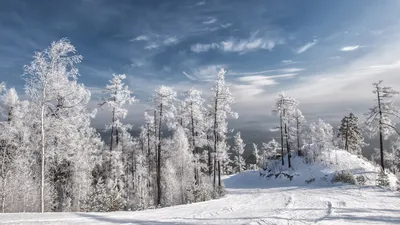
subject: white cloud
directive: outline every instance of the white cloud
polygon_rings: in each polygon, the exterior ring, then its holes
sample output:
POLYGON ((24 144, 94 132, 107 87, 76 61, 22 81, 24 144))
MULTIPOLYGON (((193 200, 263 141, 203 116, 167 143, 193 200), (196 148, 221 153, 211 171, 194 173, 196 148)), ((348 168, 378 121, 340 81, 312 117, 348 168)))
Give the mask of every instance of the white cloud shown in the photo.
POLYGON ((218 44, 214 43, 210 44, 201 44, 197 43, 197 44, 191 46, 191 51, 198 53, 205 52, 206 52, 212 49, 219 48, 218 44))
POLYGON ((229 70, 228 75, 243 75, 241 76, 250 75, 257 75, 269 73, 273 72, 282 73, 290 73, 288 74, 300 72, 306 70, 303 68, 282 68, 280 69, 264 70, 260 71, 246 72, 238 72, 230 71, 229 70))
POLYGON ((296 51, 297 54, 300 54, 306 51, 311 48, 316 44, 317 44, 317 42, 319 41, 315 40, 314 41, 306 43, 306 44, 298 48, 296 51))
POLYGON ((149 39, 149 37, 145 35, 141 35, 135 38, 130 40, 131 41, 148 41, 149 39))
POLYGON ((166 45, 170 45, 178 43, 178 38, 174 36, 173 36, 166 38, 163 43, 166 45))
POLYGON ((205 1, 201 1, 199 2, 198 2, 194 5, 197 6, 205 5, 205 1))
POLYGON ((144 49, 149 50, 156 49, 160 47, 157 43, 152 43, 144 47, 144 49))
POLYGON ((197 80, 197 79, 187 73, 188 72, 182 71, 183 74, 189 79, 193 81, 197 80))
POLYGON ((282 64, 287 64, 285 65, 297 63, 291 60, 282 60, 282 62, 281 60, 282 64))
POLYGON ((227 24, 221 24, 222 29, 223 28, 227 28, 232 26, 234 24, 230 23, 225 23, 227 24))
POLYGON ((247 76, 239 77, 238 80, 242 82, 245 82, 251 85, 258 86, 265 86, 278 84, 276 80, 276 79, 283 78, 288 78, 293 77, 297 75, 296 73, 293 73, 289 74, 283 74, 268 76, 259 75, 247 76))
POLYGON ((354 45, 356 46, 346 46, 342 48, 341 47, 341 51, 354 51, 360 48, 360 46, 358 45, 354 45))
POLYGON ((210 81, 214 80, 214 79, 220 70, 220 69, 226 67, 223 65, 209 65, 205 66, 202 66, 196 69, 194 69, 189 73, 185 71, 182 72, 185 76, 191 80, 210 81))
POLYGON ((214 23, 218 20, 214 18, 211 19, 207 21, 204 21, 203 24, 208 24, 206 25, 214 23))
POLYGON ((218 49, 222 51, 229 52, 233 52, 244 53, 248 52, 262 49, 267 50, 271 50, 278 44, 284 43, 281 39, 277 42, 273 40, 261 38, 251 38, 249 39, 239 39, 241 40, 233 39, 227 40, 219 43, 203 44, 198 43, 191 46, 191 51, 198 53, 202 52, 206 52, 213 49, 218 49))

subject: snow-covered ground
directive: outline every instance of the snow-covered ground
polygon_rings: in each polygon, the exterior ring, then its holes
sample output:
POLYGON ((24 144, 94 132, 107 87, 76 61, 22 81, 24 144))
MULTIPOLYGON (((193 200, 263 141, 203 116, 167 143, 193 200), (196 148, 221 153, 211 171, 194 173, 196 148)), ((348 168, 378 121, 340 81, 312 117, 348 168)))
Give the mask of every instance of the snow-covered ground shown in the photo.
MULTIPOLYGON (((326 174, 328 178, 339 168, 351 170, 354 174, 362 174, 368 177, 368 184, 375 184, 376 167, 370 163, 364 160, 343 151, 337 151, 338 164, 336 164, 336 154, 332 155, 332 164, 307 166, 301 162, 300 158, 293 158, 293 164, 297 174, 292 181, 285 179, 267 179, 259 177, 259 172, 247 172, 225 178, 225 184, 229 192, 227 196, 221 199, 205 202, 159 209, 136 212, 90 213, 0 214, 0 224, 138 224, 143 225, 152 224, 156 225, 177 224, 246 224, 250 225, 267 224, 344 224, 400 224, 400 196, 395 192, 376 187, 333 184, 322 179, 326 174), (315 182, 308 184, 303 182, 312 176, 316 178, 315 182)), ((394 181, 394 176, 390 177, 394 181)))

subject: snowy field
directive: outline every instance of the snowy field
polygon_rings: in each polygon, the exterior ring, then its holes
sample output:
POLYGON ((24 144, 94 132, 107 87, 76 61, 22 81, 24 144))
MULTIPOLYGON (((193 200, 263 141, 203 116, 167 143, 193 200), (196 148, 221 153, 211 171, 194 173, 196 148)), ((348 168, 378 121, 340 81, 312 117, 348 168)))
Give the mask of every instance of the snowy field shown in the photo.
POLYGON ((250 225, 273 224, 300 224, 400 224, 400 199, 398 193, 373 186, 360 186, 333 184, 322 179, 326 174, 329 180, 332 173, 338 168, 350 169, 354 174, 362 174, 366 176, 369 185, 373 185, 375 181, 375 166, 368 162, 342 151, 338 151, 338 164, 336 164, 336 156, 331 156, 333 163, 329 165, 318 165, 308 166, 302 163, 300 158, 294 158, 293 163, 298 175, 291 181, 284 179, 274 179, 268 180, 259 177, 259 172, 247 172, 225 178, 225 184, 228 190, 228 195, 222 199, 188 205, 136 212, 88 213, 4 214, 0 215, 1 224, 94 224, 132 224, 145 225, 152 224, 156 225, 177 224, 246 224, 250 225), (316 181, 310 184, 304 183, 311 176, 315 177, 316 181))

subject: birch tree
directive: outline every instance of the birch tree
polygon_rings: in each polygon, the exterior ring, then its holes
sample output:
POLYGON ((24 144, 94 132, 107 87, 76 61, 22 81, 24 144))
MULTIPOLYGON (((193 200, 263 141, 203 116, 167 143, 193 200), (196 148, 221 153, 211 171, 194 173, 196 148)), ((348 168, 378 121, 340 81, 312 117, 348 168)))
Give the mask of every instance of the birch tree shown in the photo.
POLYGON ((75 67, 75 64, 80 63, 83 57, 75 54, 77 49, 66 39, 62 39, 52 43, 50 47, 41 52, 35 52, 32 62, 24 67, 26 82, 25 88, 27 96, 31 101, 34 108, 39 111, 38 124, 40 128, 41 168, 41 212, 45 211, 45 201, 44 197, 45 187, 45 165, 46 141, 47 131, 49 130, 50 120, 50 116, 57 107, 57 103, 59 99, 59 94, 60 90, 65 90, 65 85, 70 79, 74 80, 77 79, 78 71, 75 67))

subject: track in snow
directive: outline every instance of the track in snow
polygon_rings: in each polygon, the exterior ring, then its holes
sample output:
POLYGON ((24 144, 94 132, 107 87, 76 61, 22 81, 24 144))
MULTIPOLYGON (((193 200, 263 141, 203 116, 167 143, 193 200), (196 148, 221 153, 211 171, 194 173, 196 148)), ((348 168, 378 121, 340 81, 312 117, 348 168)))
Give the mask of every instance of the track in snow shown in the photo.
POLYGON ((320 187, 316 186, 305 186, 301 187, 293 186, 294 187, 254 189, 228 189, 229 193, 226 198, 201 203, 137 212, 89 213, 62 213, 28 214, 8 214, 0 215, 0 224, 116 224, 147 225, 152 224, 156 225, 177 224, 246 224, 250 225, 277 224, 393 224, 400 224, 400 199, 395 193, 377 188, 361 188, 353 186, 320 187), (360 189, 364 197, 359 196, 360 189))

